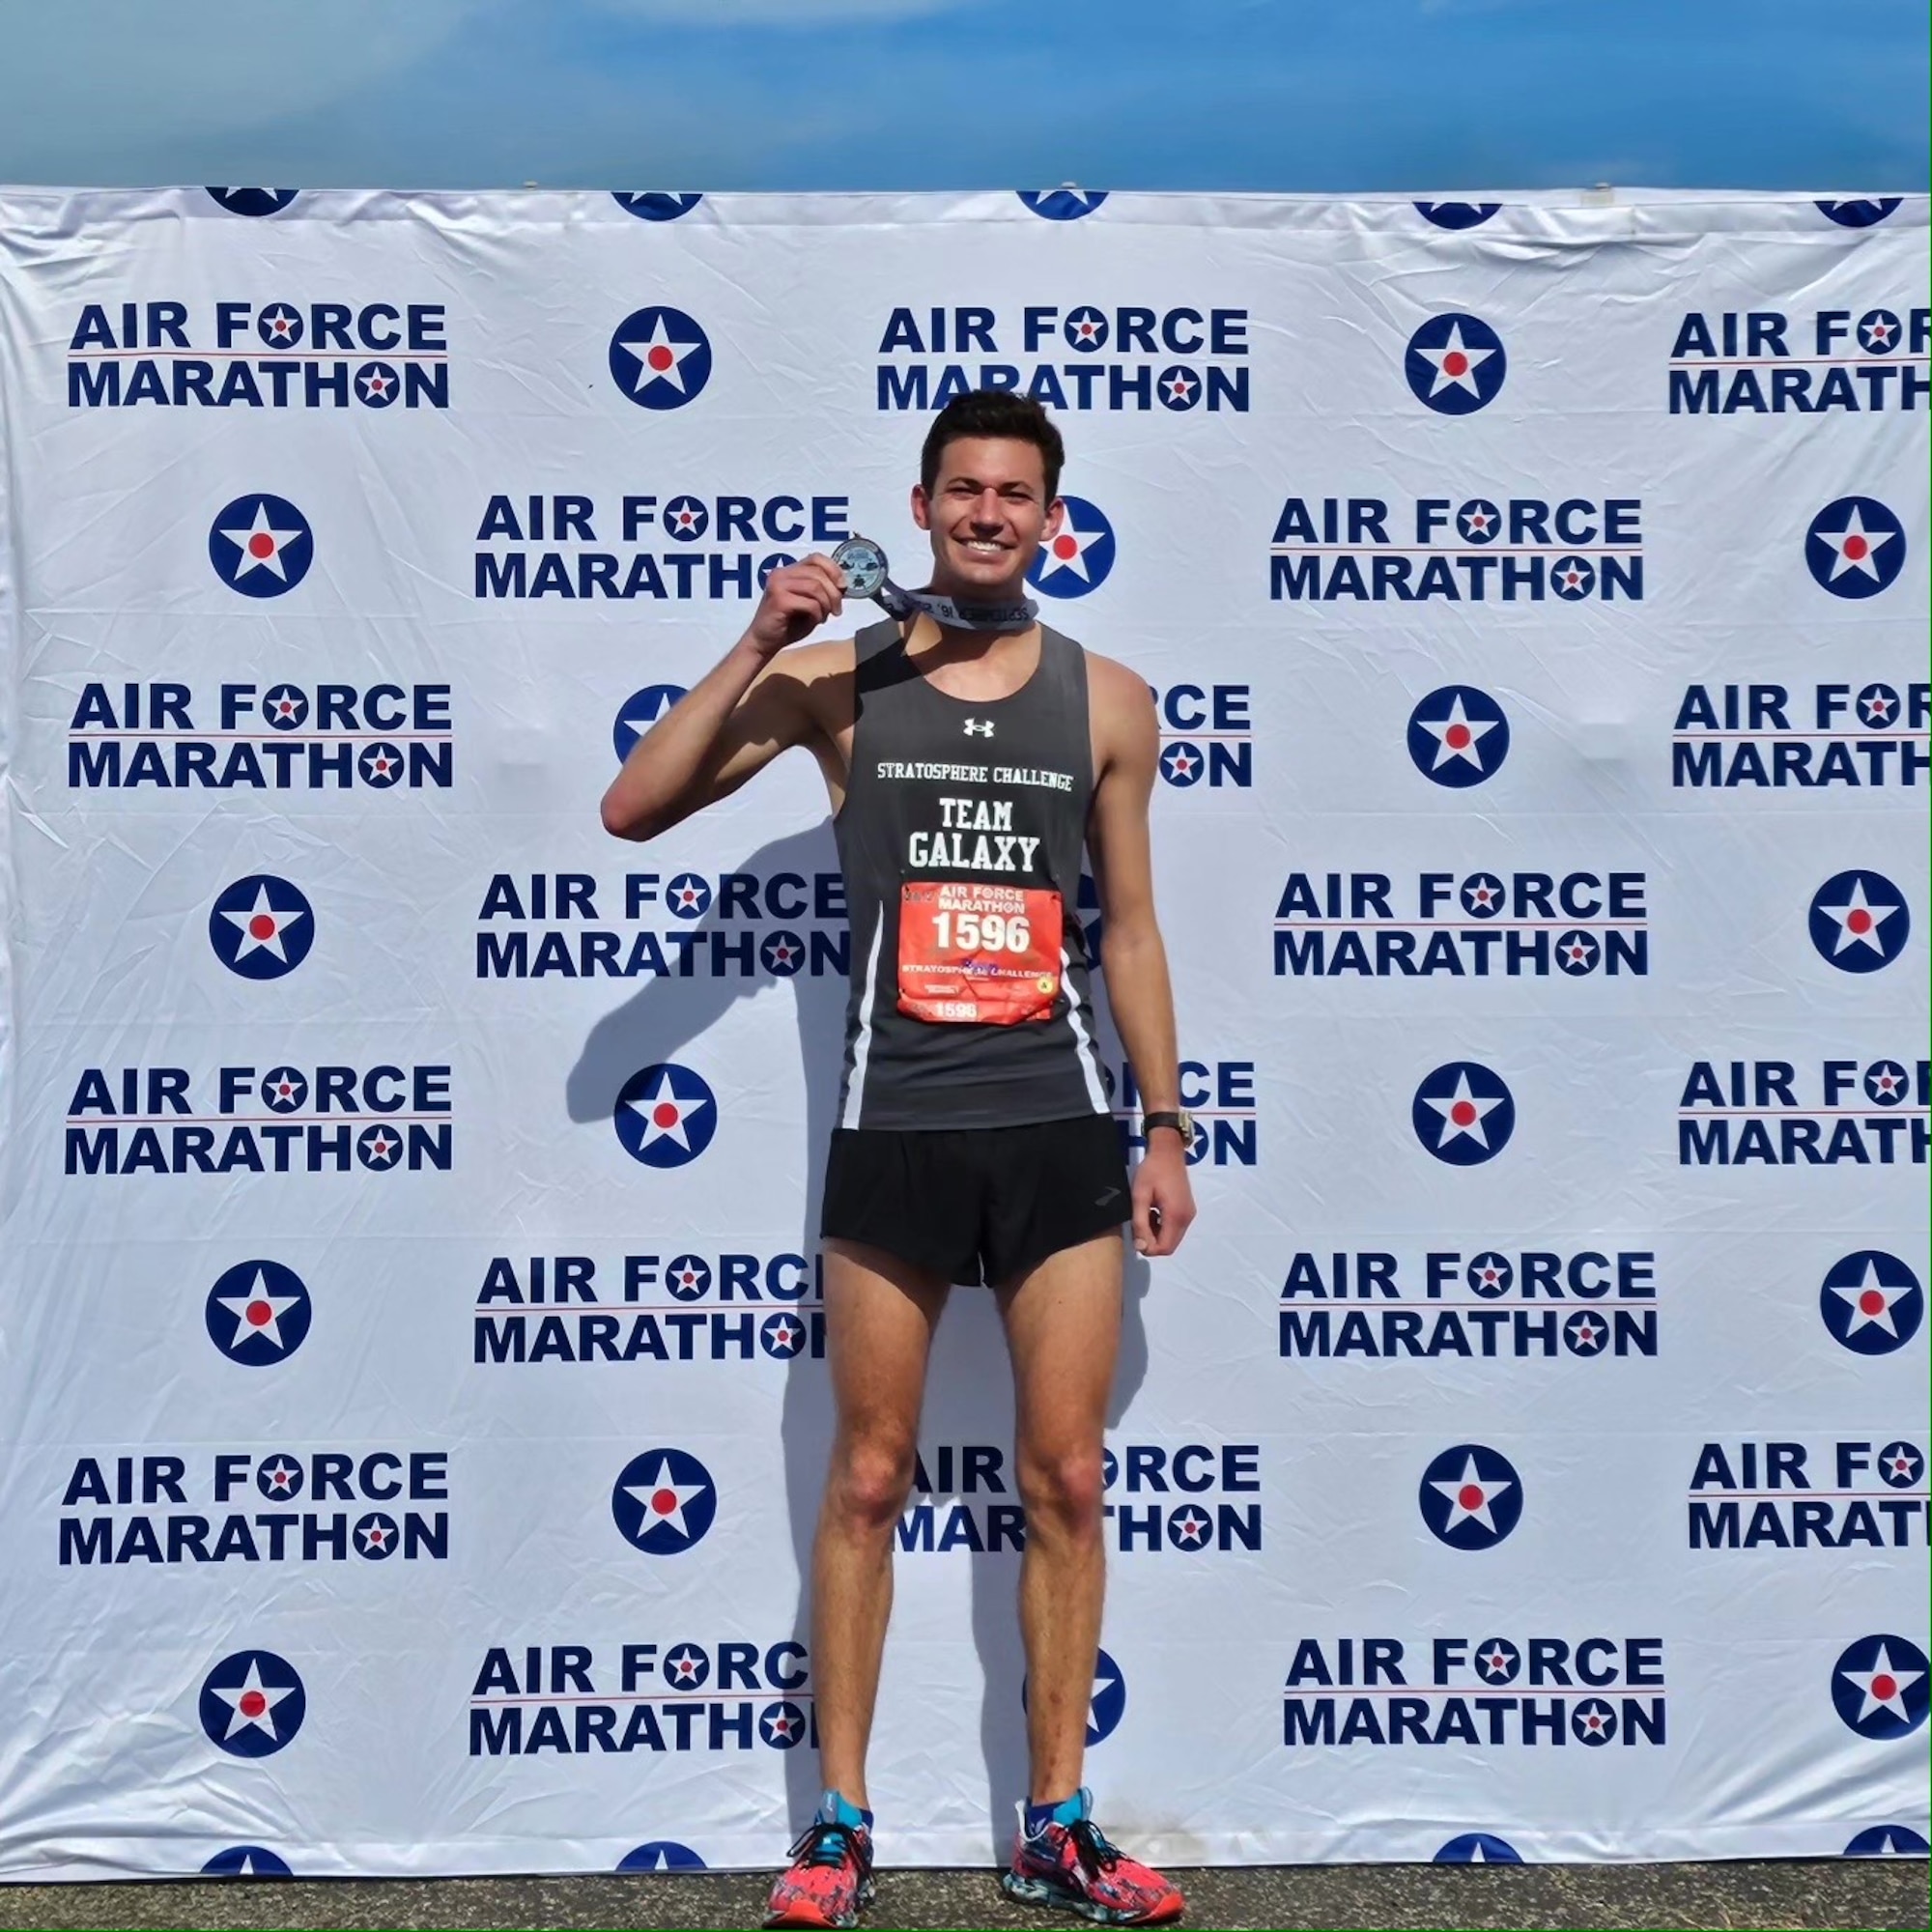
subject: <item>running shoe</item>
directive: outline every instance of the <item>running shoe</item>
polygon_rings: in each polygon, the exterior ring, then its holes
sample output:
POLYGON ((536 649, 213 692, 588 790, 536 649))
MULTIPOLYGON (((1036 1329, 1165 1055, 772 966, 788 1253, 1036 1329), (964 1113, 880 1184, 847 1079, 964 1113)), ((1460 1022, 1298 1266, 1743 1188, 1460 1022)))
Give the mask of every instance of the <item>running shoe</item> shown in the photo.
POLYGON ((790 1848, 791 1865, 775 1881, 763 1924, 767 1927, 852 1928, 858 1923, 859 1913, 871 1905, 874 1894, 871 1835, 867 1827, 819 1817, 790 1848))
POLYGON ((1059 1807, 1036 1836, 1026 1834, 1023 1806, 1010 1867, 1001 1875, 1002 1889, 1016 1901, 1071 1911, 1103 1924, 1126 1927, 1177 1922, 1185 1908, 1182 1894, 1165 1876, 1131 1859, 1109 1841, 1091 1819, 1091 1792, 1084 1788, 1059 1807))

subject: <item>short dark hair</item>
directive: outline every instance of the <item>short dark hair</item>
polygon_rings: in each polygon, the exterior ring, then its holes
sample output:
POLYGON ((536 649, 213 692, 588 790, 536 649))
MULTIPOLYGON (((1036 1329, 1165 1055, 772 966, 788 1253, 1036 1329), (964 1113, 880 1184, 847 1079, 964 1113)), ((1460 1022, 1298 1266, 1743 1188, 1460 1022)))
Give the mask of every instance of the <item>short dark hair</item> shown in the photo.
POLYGON ((1064 440, 1044 407, 1032 398, 1000 388, 966 391, 950 401, 934 418, 922 449, 921 481, 928 496, 935 487, 945 447, 953 440, 985 438, 1021 440, 1035 445, 1041 453, 1047 500, 1056 497, 1065 458, 1064 440))

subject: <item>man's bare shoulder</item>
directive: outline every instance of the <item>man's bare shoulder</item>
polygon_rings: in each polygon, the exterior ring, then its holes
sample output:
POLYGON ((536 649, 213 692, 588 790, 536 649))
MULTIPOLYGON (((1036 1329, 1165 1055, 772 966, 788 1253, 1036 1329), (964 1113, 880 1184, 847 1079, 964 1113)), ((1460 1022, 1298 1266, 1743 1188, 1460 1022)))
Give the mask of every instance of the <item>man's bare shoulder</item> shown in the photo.
POLYGON ((1146 678, 1125 665, 1089 649, 1085 651, 1088 672, 1090 706, 1097 719, 1110 725, 1135 729, 1155 719, 1153 696, 1146 678))
POLYGON ((852 672, 855 663, 855 639, 847 638, 830 639, 789 647, 772 658, 765 674, 787 676, 803 686, 811 686, 825 679, 852 672))
POLYGON ((826 738, 835 739, 850 727, 853 721, 856 653, 854 639, 836 639, 791 647, 776 658, 765 676, 787 679, 791 704, 826 738))

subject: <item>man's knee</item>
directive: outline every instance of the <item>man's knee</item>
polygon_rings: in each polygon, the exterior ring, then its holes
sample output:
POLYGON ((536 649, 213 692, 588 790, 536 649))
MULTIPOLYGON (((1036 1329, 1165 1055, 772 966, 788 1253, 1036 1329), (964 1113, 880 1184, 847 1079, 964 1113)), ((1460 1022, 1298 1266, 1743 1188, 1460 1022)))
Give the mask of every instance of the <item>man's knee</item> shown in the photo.
POLYGON ((866 1437, 836 1446, 828 1485, 828 1498, 844 1520, 857 1527, 878 1531, 890 1529, 904 1508, 916 1470, 913 1442, 866 1437))
POLYGON ((1023 1451, 1018 1462, 1018 1486, 1030 1522, 1066 1533, 1096 1531, 1101 1520, 1105 1484, 1101 1444, 1095 1442, 1041 1451, 1023 1451))

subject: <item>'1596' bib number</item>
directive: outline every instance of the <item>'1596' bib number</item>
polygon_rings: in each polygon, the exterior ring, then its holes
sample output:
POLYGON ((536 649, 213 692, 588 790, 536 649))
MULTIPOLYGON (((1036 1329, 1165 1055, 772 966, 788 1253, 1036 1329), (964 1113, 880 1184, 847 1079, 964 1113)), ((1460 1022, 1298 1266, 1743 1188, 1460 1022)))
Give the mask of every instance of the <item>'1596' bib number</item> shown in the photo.
POLYGON ((1008 1024, 1050 1018, 1060 990, 1063 927, 1062 897, 1057 892, 975 883, 912 882, 902 885, 898 953, 898 1010, 926 1021, 1008 1024))

